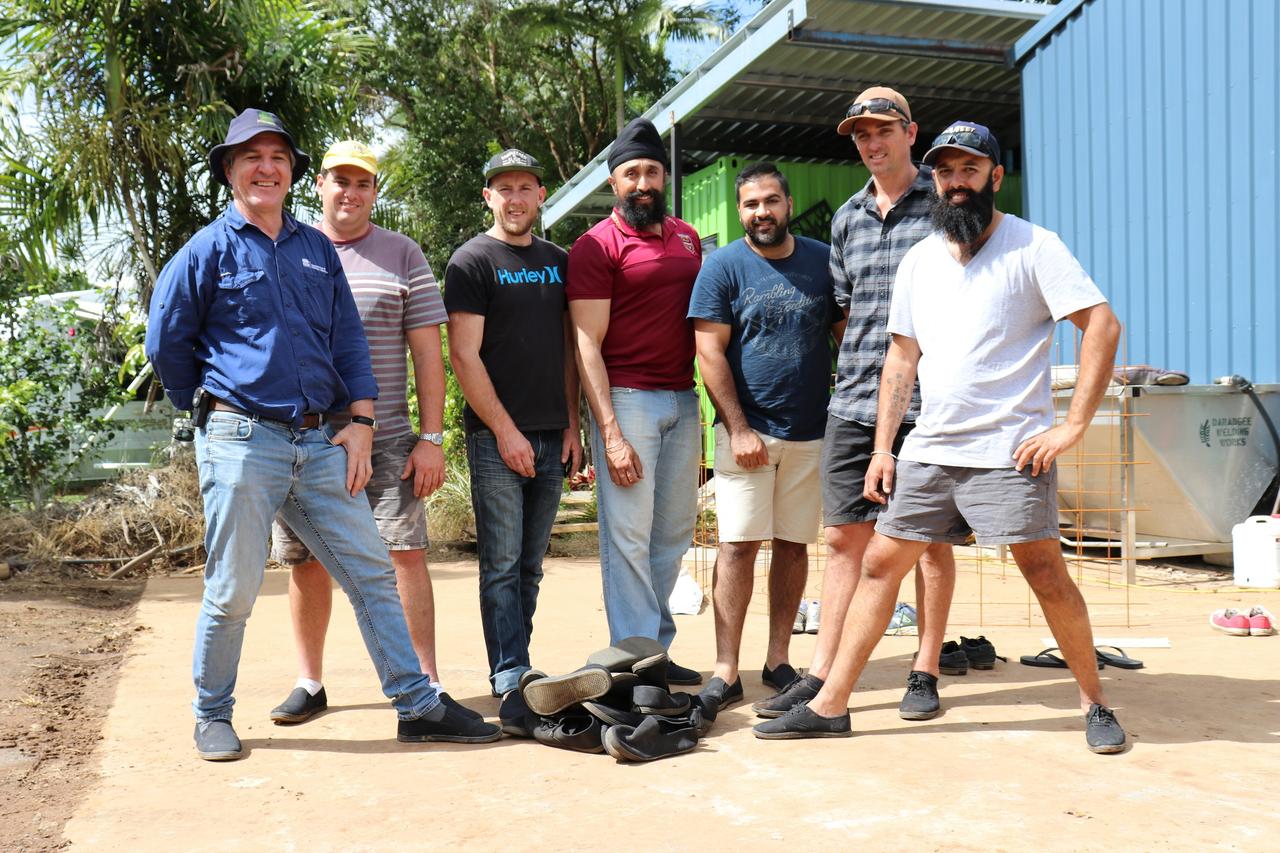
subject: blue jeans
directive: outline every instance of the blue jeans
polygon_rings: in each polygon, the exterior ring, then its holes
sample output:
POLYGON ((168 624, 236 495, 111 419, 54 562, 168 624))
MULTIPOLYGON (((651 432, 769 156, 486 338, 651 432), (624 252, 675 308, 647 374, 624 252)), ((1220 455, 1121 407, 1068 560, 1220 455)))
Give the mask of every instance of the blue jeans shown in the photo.
POLYGON ((669 648, 677 630, 668 605, 684 555, 691 544, 697 510, 697 482, 702 445, 697 392, 651 391, 614 387, 609 389, 615 417, 623 435, 639 454, 644 478, 630 487, 614 486, 607 470, 606 457, 598 425, 592 423, 593 458, 596 462, 599 532, 604 602, 612 642, 634 635, 656 639, 669 648))
POLYGON ((277 512, 342 587, 354 607, 357 623, 386 695, 391 698, 400 719, 416 719, 433 710, 441 700, 420 671, 397 592, 393 569, 364 494, 353 496, 345 489, 347 457, 345 449, 331 443, 332 427, 300 431, 238 413, 212 412, 205 427, 196 431, 196 450, 206 524, 205 545, 208 556, 202 605, 197 622, 193 667, 196 696, 193 705, 197 720, 230 720, 245 625, 262 584, 272 520, 277 512))
POLYGON ((480 611, 493 691, 500 695, 517 688, 520 675, 530 669, 529 648, 544 558, 562 494, 564 475, 562 464, 563 430, 546 430, 523 433, 534 451, 536 476, 530 479, 514 472, 502 461, 493 432, 482 428, 467 436, 467 452, 478 543, 480 611))

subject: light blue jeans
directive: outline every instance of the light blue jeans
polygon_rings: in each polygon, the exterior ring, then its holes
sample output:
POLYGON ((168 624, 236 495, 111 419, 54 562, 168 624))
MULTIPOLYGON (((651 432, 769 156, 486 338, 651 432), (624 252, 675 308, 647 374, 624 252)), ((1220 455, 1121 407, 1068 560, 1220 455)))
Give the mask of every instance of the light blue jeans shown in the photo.
POLYGON ((612 643, 632 635, 653 638, 669 648, 677 630, 668 605, 683 558, 691 543, 696 520, 698 471, 701 452, 699 408, 696 391, 652 391, 615 387, 609 389, 616 419, 623 435, 638 453, 643 467, 643 479, 628 488, 612 484, 599 428, 593 421, 592 440, 597 472, 598 516, 604 602, 612 643))
POLYGON ((337 581, 350 599, 366 646, 386 695, 391 698, 400 719, 416 719, 433 710, 441 701, 426 676, 420 673, 397 591, 394 571, 364 494, 350 495, 345 487, 347 456, 345 449, 331 443, 332 427, 304 431, 230 412, 212 412, 205 427, 196 431, 196 451, 206 524, 205 545, 208 556, 202 605, 197 621, 193 665, 195 715, 199 721, 230 720, 245 625, 262 584, 272 521, 277 512, 337 581))

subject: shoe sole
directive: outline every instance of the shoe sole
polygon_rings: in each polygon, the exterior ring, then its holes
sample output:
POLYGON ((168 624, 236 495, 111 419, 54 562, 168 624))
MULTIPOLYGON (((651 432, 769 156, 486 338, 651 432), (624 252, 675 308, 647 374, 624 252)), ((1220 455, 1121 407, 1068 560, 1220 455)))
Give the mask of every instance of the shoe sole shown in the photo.
POLYGON ((1261 629, 1251 629, 1249 631, 1249 636, 1269 636, 1275 633, 1275 628, 1261 629))
POLYGON ((228 761, 240 758, 243 754, 243 750, 231 751, 204 752, 197 750, 197 753, 200 758, 207 761, 228 761))
POLYGON ((853 731, 841 732, 820 732, 816 731, 767 733, 753 730, 755 737, 759 739, 773 740, 796 739, 829 738, 843 738, 852 737, 853 731))
POLYGON ((917 712, 907 712, 899 711, 900 718, 904 720, 915 721, 920 721, 932 719, 940 715, 941 708, 933 711, 917 712))
POLYGON ((292 714, 285 712, 271 711, 270 718, 275 724, 295 724, 307 721, 317 714, 327 710, 327 706, 303 713, 297 714, 292 714))
POLYGON ((1214 625, 1210 625, 1215 629, 1226 634, 1233 636, 1250 636, 1251 632, 1250 629, 1244 628, 1231 628, 1214 625))
POLYGON ((1125 751, 1127 743, 1122 743, 1117 745, 1088 746, 1089 750, 1096 754, 1113 754, 1125 751))
MULTIPOLYGON (((967 675, 969 667, 944 667, 940 666, 939 669, 940 674, 955 676, 962 676, 967 675)), ((973 669, 979 669, 983 667, 974 666, 973 669)), ((994 667, 986 667, 990 669, 994 667)))
POLYGON ((812 627, 806 626, 804 633, 808 634, 815 635, 819 633, 819 627, 812 627))
POLYGON ((775 719, 782 716, 786 713, 786 710, 761 709, 753 705, 751 710, 759 717, 767 719, 775 719))
POLYGON ((502 733, 513 737, 528 738, 533 738, 533 734, 524 726, 514 723, 509 723, 503 722, 500 727, 502 733))
POLYGON ((397 735, 397 740, 402 743, 412 743, 435 742, 472 744, 493 742, 502 738, 503 734, 502 730, 498 729, 491 735, 468 736, 439 734, 417 735, 397 735))
POLYGON ((592 668, 560 676, 543 678, 531 683, 525 688, 523 696, 527 705, 535 713, 546 716, 555 714, 574 704, 584 701, 597 699, 609 692, 613 683, 609 671, 592 668))

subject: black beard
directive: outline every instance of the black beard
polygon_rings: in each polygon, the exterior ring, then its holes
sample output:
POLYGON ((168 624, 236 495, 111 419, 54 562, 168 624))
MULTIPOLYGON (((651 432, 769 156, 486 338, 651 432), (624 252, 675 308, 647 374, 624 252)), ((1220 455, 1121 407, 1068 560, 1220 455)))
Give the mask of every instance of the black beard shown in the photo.
POLYGON ((987 183, 977 194, 969 193, 966 200, 955 205, 942 195, 935 195, 930 201, 930 215, 934 229, 942 232, 949 241, 961 246, 971 246, 988 227, 994 217, 994 191, 993 180, 989 179, 987 183))
POLYGON ((646 190, 628 193, 621 201, 620 210, 623 219, 633 228, 638 229, 663 222, 666 214, 665 197, 663 192, 658 190, 646 190), (653 200, 648 206, 637 203, 640 198, 648 198, 653 200))
POLYGON ((745 229, 748 240, 754 245, 760 248, 766 248, 782 244, 786 239, 789 233, 789 219, 783 219, 782 221, 774 220, 774 232, 770 235, 764 235, 758 234, 755 228, 749 227, 745 229))

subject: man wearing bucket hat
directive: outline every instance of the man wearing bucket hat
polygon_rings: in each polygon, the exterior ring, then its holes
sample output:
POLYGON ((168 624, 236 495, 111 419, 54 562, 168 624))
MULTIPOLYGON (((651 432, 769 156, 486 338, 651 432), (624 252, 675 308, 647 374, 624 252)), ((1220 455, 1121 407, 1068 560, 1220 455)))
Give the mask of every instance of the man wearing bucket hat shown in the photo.
POLYGON ((197 460, 205 511, 207 564, 193 660, 196 752, 206 760, 235 760, 243 750, 231 724, 234 690, 245 626, 262 581, 272 518, 279 512, 346 591, 383 689, 398 711, 398 740, 482 742, 501 737, 500 730, 444 705, 416 660, 387 553, 362 490, 368 479, 377 389, 358 312, 333 245, 321 231, 299 223, 283 209, 288 188, 305 174, 310 161, 273 113, 250 108, 233 119, 225 141, 209 153, 211 176, 232 190, 232 203, 169 260, 158 280, 149 311, 145 349, 174 406, 195 412, 197 460), (325 414, 350 413, 351 422, 339 431, 322 421, 325 414))
POLYGON ((1125 734, 1103 696, 1087 608, 1064 563, 1058 538, 1055 458, 1080 441, 1110 380, 1121 326, 1099 290, 1056 234, 994 208, 994 195, 1004 177, 998 142, 988 128, 968 120, 949 125, 934 141, 923 162, 932 166, 936 197, 931 203, 934 232, 910 250, 898 268, 888 326, 893 339, 883 366, 875 444, 864 491, 867 499, 886 504, 864 558, 862 579, 855 592, 828 678, 816 697, 788 715, 755 727, 759 738, 834 737, 851 735, 847 705, 852 689, 890 619, 899 582, 930 543, 963 543, 972 532, 980 545, 1007 545, 1035 595, 1076 681, 1090 751, 1111 754, 1125 749, 1125 734), (1052 330, 1065 318, 1082 331, 1079 377, 1065 421, 1055 426, 1049 379, 1052 330), (893 437, 907 410, 917 372, 920 379, 921 415, 899 451, 893 452, 893 437))
MULTIPOLYGON (((436 490, 444 481, 443 424, 445 381, 439 326, 447 319, 436 280, 418 244, 408 237, 375 225, 369 220, 378 193, 378 162, 375 153, 360 141, 338 141, 325 153, 315 185, 323 207, 318 227, 333 243, 350 286, 370 348, 373 374, 381 393, 374 405, 378 424, 371 455, 371 475, 364 491, 395 569, 396 582, 417 660, 436 688, 441 691, 435 644, 433 591, 426 561, 427 527, 422 498, 436 490), (408 413, 406 347, 414 366, 413 377, 422 430, 415 435, 408 413)), ((323 653, 332 600, 331 580, 324 567, 279 516, 272 530, 274 559, 291 567, 290 606, 299 661, 299 677, 290 695, 269 714, 276 723, 300 723, 328 706, 322 681, 323 653)), ((340 428, 347 420, 339 414, 329 420, 340 428)), ((451 697, 441 692, 442 702, 451 703, 451 697)))
MULTIPOLYGON (((776 717, 813 697, 822 686, 835 655, 849 603, 859 580, 864 552, 881 507, 863 496, 864 480, 874 444, 881 363, 889 342, 887 323, 894 276, 905 253, 932 231, 928 206, 934 194, 930 169, 912 163, 911 150, 917 131, 907 99, 893 88, 875 85, 858 94, 835 130, 851 138, 871 180, 833 216, 830 264, 836 301, 848 319, 838 352, 835 388, 828 409, 821 457, 824 536, 829 556, 818 607, 807 612, 808 632, 818 634, 810 668, 776 695, 757 702, 752 709, 761 716, 776 717)), ((962 670, 951 660, 943 671, 939 657, 953 591, 955 566, 950 545, 940 544, 926 550, 915 576, 919 644, 899 711, 903 719, 929 719, 941 712, 937 683, 940 672, 962 673, 968 665, 961 652, 962 670)), ((893 443, 898 446, 915 423, 919 396, 915 392, 893 443)))
POLYGON ((479 562, 480 609, 493 693, 502 698, 499 715, 504 732, 525 737, 533 736, 518 682, 530 668, 529 647, 546 550, 561 498, 564 475, 580 466, 582 451, 578 419, 578 383, 568 323, 565 284, 566 251, 532 233, 546 194, 539 162, 524 151, 509 149, 493 156, 484 167, 483 200, 493 215, 493 226, 460 247, 449 260, 445 275, 445 303, 449 316, 450 358, 467 402, 463 412, 479 562))
MULTIPOLYGON (((593 415, 593 460, 609 475, 597 477, 603 594, 612 642, 635 635, 656 639, 669 648, 677 630, 668 605, 684 555, 690 546, 697 513, 697 485, 700 438, 699 405, 693 382, 694 334, 687 312, 694 281, 701 266, 701 243, 694 228, 666 213, 664 188, 670 162, 654 123, 639 117, 625 127, 608 151, 609 183, 617 199, 612 214, 580 237, 570 251, 568 292, 583 388, 593 415)), ((700 684, 700 673, 671 663, 668 672, 672 684, 700 684)))

